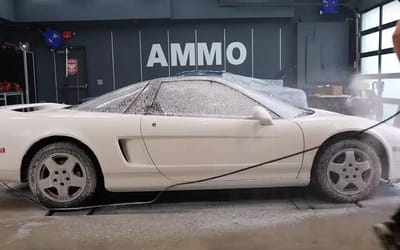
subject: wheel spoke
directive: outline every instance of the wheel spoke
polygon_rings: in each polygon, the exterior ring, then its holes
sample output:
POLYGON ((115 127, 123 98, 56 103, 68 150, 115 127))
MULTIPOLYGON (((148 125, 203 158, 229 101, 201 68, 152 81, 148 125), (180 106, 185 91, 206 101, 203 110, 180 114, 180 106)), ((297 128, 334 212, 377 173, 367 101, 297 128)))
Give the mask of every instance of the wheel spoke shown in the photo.
POLYGON ((337 174, 341 175, 343 171, 344 165, 345 164, 342 164, 338 163, 330 162, 328 166, 328 171, 337 173, 337 174))
POLYGON ((345 152, 345 163, 355 163, 356 161, 355 156, 355 152, 353 150, 349 150, 345 152))
POLYGON ((363 173, 366 171, 371 169, 371 166, 369 161, 364 161, 362 162, 358 162, 356 163, 356 167, 359 168, 360 172, 363 173))
POLYGON ((45 189, 49 188, 54 187, 54 185, 51 178, 49 177, 51 176, 48 177, 44 179, 39 180, 39 183, 38 184, 40 188, 45 189))
POLYGON ((345 191, 344 190, 349 184, 349 182, 342 177, 341 176, 336 184, 334 184, 337 189, 341 191, 345 191))
POLYGON ((49 157, 49 158, 45 160, 43 164, 45 165, 47 169, 51 172, 55 171, 59 165, 57 163, 53 158, 54 157, 49 157))
POLYGON ((72 175, 71 178, 70 186, 77 187, 83 187, 86 183, 86 182, 85 178, 76 176, 77 175, 72 175))
POLYGON ((360 177, 356 179, 353 182, 352 180, 352 184, 353 184, 359 189, 357 190, 362 190, 367 183, 365 182, 361 176, 360 177))
POLYGON ((71 172, 78 162, 78 161, 75 157, 71 156, 69 156, 67 160, 66 160, 62 166, 67 169, 71 172))
POLYGON ((59 185, 61 186, 57 186, 58 197, 62 199, 66 199, 69 198, 69 186, 65 185, 63 186, 59 185))

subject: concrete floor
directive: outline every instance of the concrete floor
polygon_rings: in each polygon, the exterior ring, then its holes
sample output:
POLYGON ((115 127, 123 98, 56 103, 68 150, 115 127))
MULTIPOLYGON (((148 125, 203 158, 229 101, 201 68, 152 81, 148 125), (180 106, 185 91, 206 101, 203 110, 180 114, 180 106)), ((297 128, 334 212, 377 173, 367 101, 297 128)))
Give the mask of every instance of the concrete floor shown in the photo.
MULTIPOLYGON (((383 185, 371 199, 357 204, 332 204, 315 200, 306 189, 264 189, 237 191, 174 192, 167 195, 161 203, 148 206, 98 209, 90 216, 73 213, 58 213, 52 216, 45 216, 46 211, 36 207, 3 188, 0 189, 0 249, 153 249, 298 249, 380 249, 380 245, 371 229, 373 224, 387 220, 400 204, 400 187, 383 185)), ((106 200, 116 202, 136 199, 137 195, 115 194, 107 196, 106 200)), ((28 194, 26 186, 17 186, 18 190, 28 194)))

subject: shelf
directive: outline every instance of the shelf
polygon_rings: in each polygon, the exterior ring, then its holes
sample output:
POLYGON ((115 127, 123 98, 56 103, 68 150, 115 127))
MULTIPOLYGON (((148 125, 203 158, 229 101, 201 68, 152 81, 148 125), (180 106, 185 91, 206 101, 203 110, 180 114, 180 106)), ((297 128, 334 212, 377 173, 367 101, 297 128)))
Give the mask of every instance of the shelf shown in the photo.
POLYGON ((7 98, 12 96, 16 96, 20 98, 20 103, 23 104, 24 104, 24 92, 20 91, 16 92, 0 92, 0 101, 6 106, 8 105, 8 101, 7 98))

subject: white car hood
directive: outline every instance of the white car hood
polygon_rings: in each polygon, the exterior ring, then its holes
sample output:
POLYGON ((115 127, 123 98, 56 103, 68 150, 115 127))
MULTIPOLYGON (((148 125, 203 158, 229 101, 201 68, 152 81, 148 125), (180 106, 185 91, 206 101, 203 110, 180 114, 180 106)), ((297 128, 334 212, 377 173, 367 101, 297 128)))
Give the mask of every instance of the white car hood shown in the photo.
MULTIPOLYGON (((315 113, 311 116, 318 117, 342 117, 346 116, 346 115, 338 113, 325 110, 310 108, 308 108, 314 111, 315 113)), ((360 117, 356 117, 354 118, 358 118, 360 117)))

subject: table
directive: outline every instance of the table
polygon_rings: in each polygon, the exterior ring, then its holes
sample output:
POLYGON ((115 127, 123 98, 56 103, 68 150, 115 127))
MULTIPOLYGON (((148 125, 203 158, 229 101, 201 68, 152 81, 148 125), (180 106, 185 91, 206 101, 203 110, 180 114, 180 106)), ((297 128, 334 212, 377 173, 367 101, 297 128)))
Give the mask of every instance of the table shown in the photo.
POLYGON ((349 114, 349 101, 351 101, 351 96, 349 95, 313 95, 308 97, 308 103, 309 107, 314 108, 322 109, 326 110, 345 114, 349 114))
POLYGON ((24 104, 24 93, 21 91, 17 91, 19 92, 0 92, 0 101, 4 101, 3 102, 6 107, 8 104, 7 98, 11 96, 19 96, 19 99, 21 104, 24 104))

